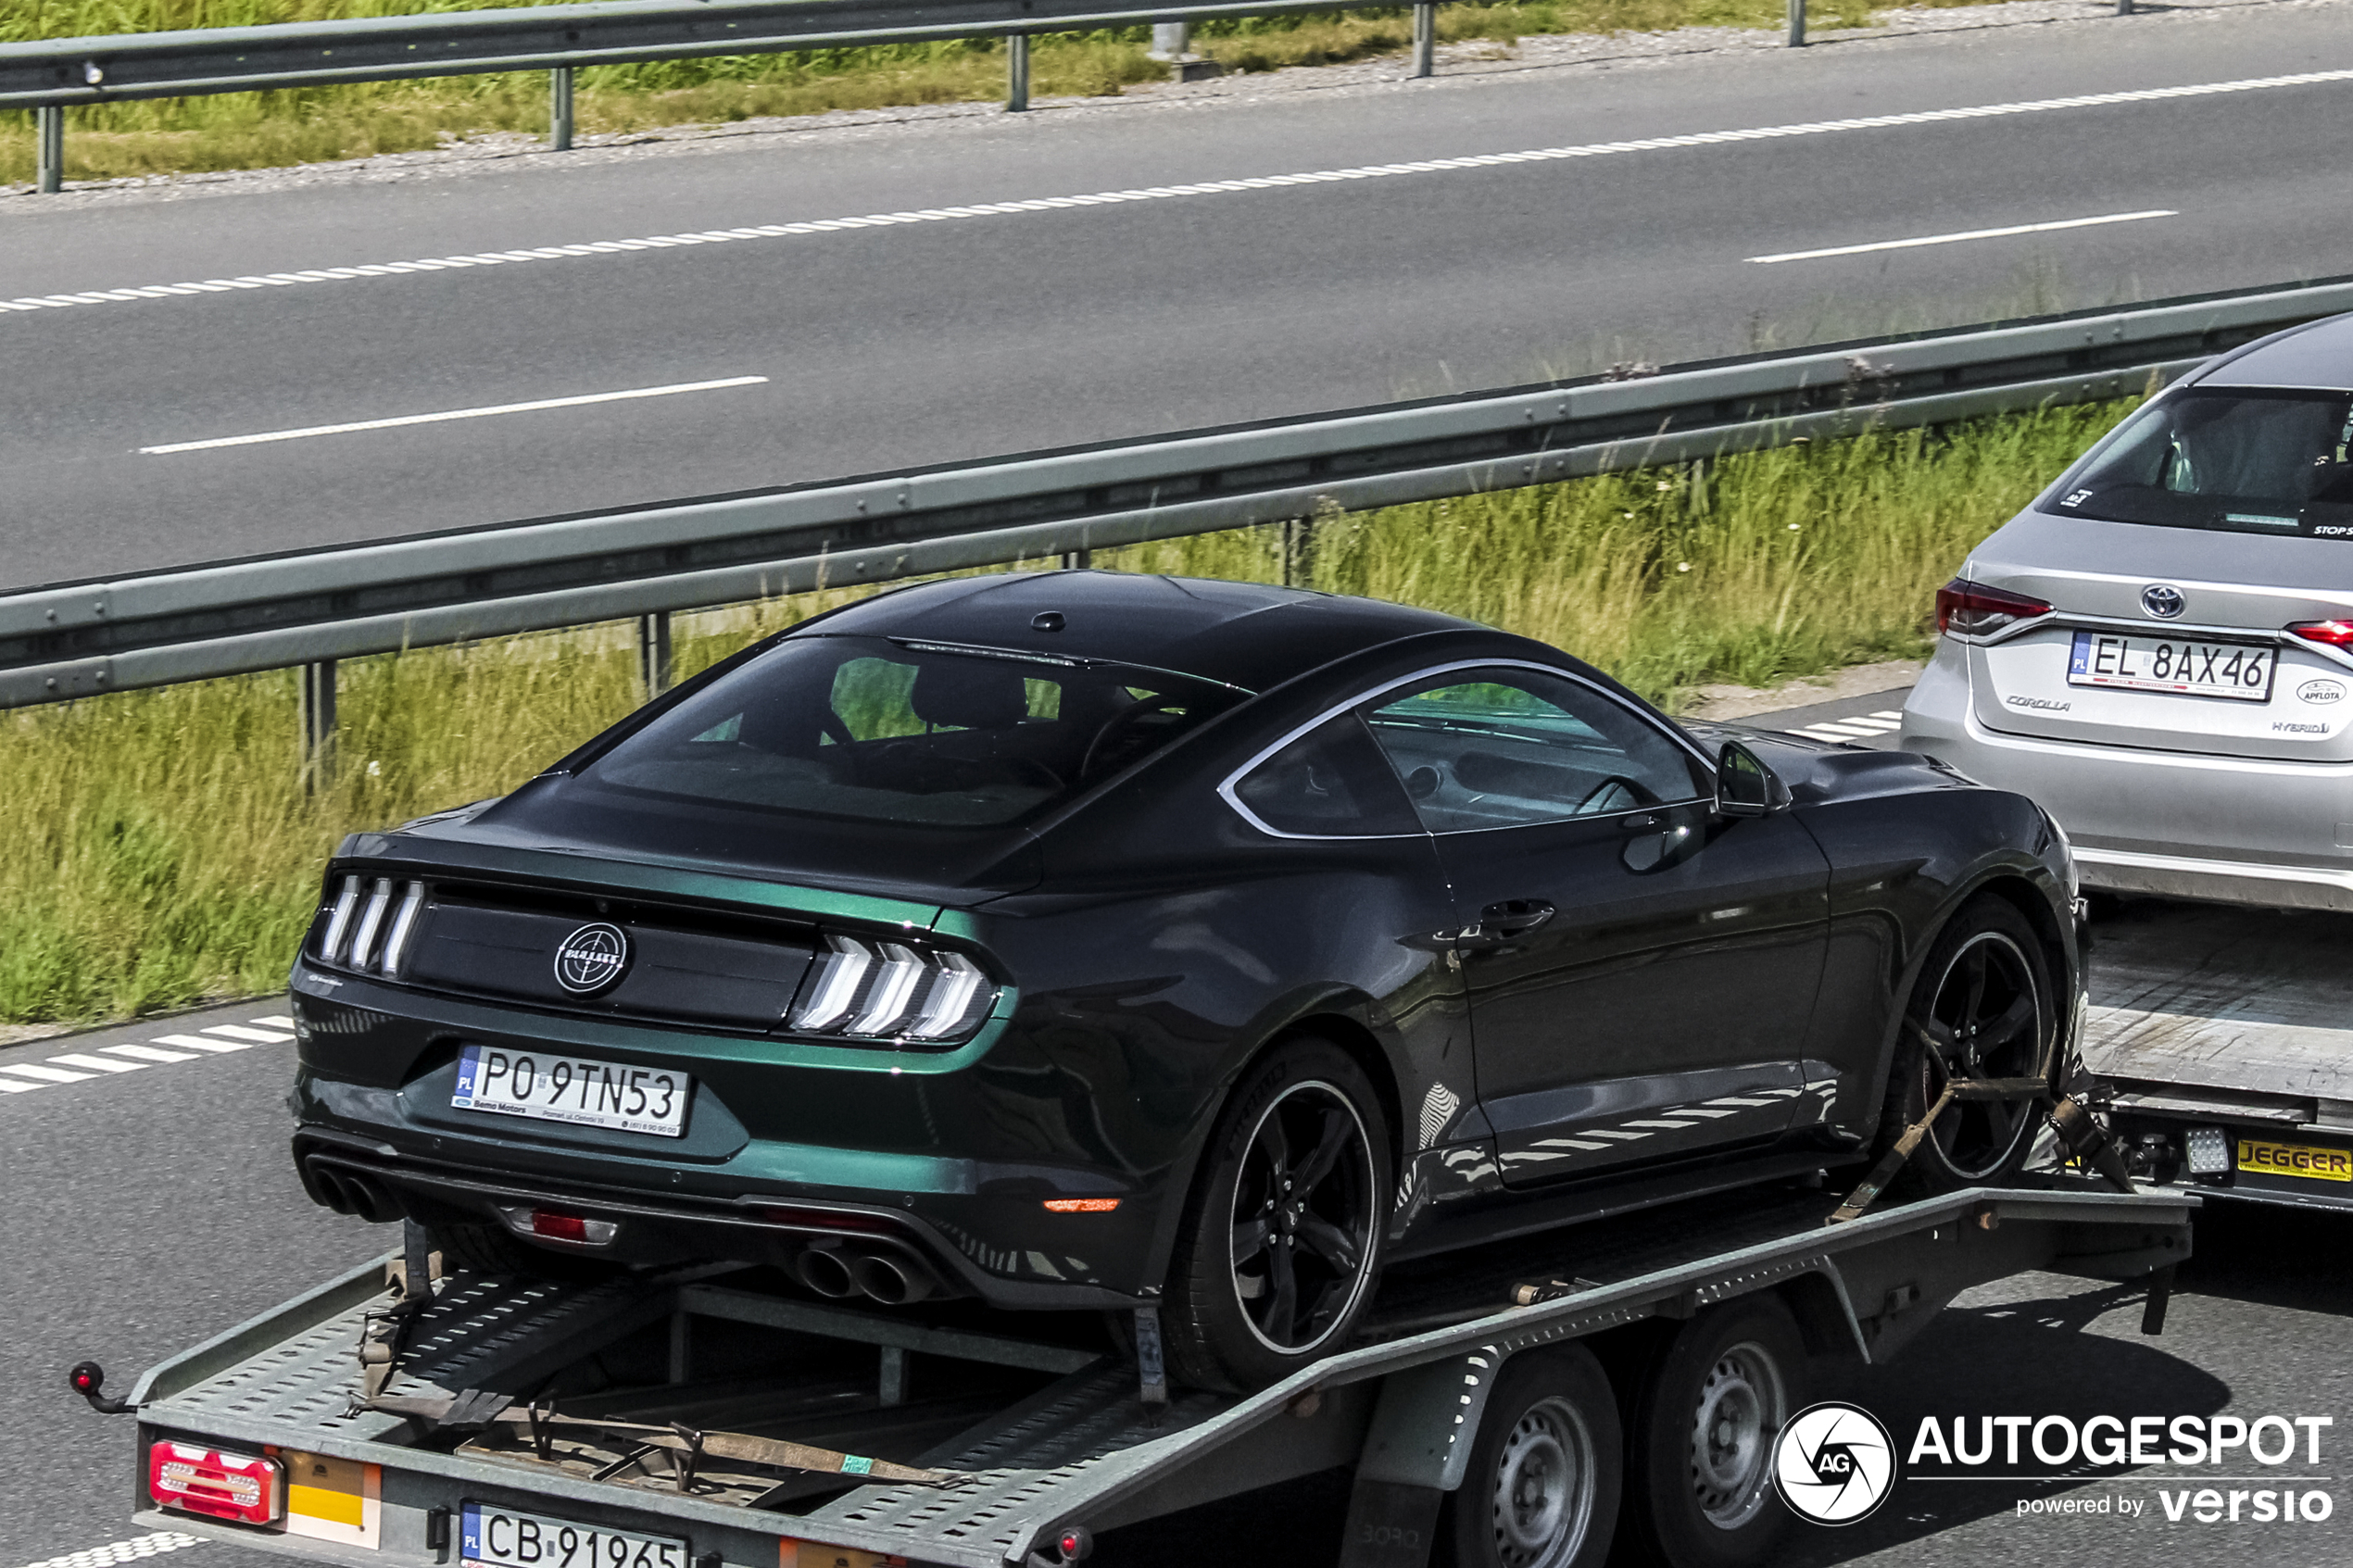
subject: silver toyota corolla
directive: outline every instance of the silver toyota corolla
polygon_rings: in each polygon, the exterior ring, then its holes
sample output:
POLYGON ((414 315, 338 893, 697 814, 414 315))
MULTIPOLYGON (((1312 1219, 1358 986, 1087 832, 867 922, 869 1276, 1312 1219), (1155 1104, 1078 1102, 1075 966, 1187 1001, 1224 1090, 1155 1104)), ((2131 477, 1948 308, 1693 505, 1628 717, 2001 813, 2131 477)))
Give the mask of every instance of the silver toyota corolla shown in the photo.
POLYGON ((1939 651, 1906 704, 1900 744, 2041 802, 2071 837, 2085 886, 2258 904, 2353 909, 2353 315, 2265 338, 2209 363, 2141 407, 2023 511, 1981 545, 1938 596, 1939 651))

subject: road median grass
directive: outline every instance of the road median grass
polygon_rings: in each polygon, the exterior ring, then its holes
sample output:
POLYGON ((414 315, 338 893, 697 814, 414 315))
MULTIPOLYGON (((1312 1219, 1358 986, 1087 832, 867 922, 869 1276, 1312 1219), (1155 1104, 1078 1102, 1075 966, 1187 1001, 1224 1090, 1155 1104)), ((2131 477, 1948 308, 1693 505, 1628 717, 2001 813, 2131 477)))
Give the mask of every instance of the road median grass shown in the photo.
MULTIPOLYGON (((502 132, 545 133, 548 110, 545 72, 518 72, 74 107, 67 111, 66 177, 90 180, 286 166, 431 149, 457 140, 502 132)), ((1006 77, 1002 41, 975 40, 753 55, 584 69, 575 81, 576 130, 587 137, 772 117, 1001 99, 1006 77)), ((435 0, 24 0, 0 8, 0 42, 474 9, 435 0)), ((1784 18, 1783 0, 1502 0, 1442 5, 1438 14, 1441 43, 1509 45, 1529 36, 1664 31, 1700 26, 1773 28, 1784 18)), ((1212 22, 1196 29, 1196 48, 1237 73, 1347 62, 1402 54, 1410 44, 1410 12, 1391 7, 1212 22)), ((1033 41, 1032 90, 1038 97, 1113 95, 1143 82, 1167 80, 1167 66, 1149 59, 1149 28, 1039 35, 1033 41)), ((0 184, 29 184, 35 158, 31 112, 0 112, 0 184)), ((1812 0, 1816 28, 1863 26, 1872 20, 1871 0, 1812 0)), ((1985 0, 1927 0, 1931 4, 1977 4, 1985 0)))
MULTIPOLYGON (((315 797, 297 779, 295 674, 281 671, 0 714, 0 798, 9 802, 10 831, 0 838, 0 1023, 88 1022, 276 988, 314 905, 322 863, 340 834, 509 791, 638 702, 634 648, 623 627, 606 626, 347 661, 341 668, 337 777, 315 797)), ((1923 653, 1933 587, 2129 405, 2103 404, 1733 456, 1710 464, 1635 472, 1317 520, 1310 558, 1315 586, 1427 605, 1554 642, 1667 703, 1704 682, 1761 685, 1863 661, 1923 653)), ((1098 553, 1099 566, 1275 582, 1282 575, 1277 530, 1258 528, 1098 553)), ((674 654, 682 676, 864 589, 812 594, 680 619, 674 654)))

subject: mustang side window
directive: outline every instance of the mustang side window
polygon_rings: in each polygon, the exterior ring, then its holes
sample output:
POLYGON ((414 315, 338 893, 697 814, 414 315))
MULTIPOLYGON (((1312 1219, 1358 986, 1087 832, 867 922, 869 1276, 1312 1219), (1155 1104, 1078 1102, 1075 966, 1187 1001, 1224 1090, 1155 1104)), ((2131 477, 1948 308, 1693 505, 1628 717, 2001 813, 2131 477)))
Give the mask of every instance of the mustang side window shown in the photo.
POLYGON ((1533 671, 1500 670, 1457 674, 1382 702, 1365 715, 1425 823, 1434 832, 1456 832, 1555 821, 1696 798, 1707 787, 1690 754, 1633 710, 1582 684, 1533 671))
POLYGON ((1232 788, 1239 804, 1261 824, 1280 834, 1326 837, 1352 837, 1420 834, 1421 827, 1395 776, 1355 714, 1335 716, 1262 762, 1232 788))

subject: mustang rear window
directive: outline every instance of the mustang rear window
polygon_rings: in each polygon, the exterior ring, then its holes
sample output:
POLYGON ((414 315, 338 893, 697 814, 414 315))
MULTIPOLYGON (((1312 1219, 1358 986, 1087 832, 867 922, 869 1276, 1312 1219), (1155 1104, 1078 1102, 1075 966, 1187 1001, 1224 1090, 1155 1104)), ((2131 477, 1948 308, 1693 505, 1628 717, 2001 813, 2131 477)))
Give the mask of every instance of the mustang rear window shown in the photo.
POLYGON ((949 648, 891 638, 815 636, 786 641, 698 693, 590 765, 584 775, 593 784, 647 796, 874 822, 965 828, 1008 824, 1040 813, 1132 764, 1249 694, 1212 683, 1136 667, 949 648))
POLYGON ((2108 521, 2282 536, 2353 538, 2353 396, 2341 393, 2191 389, 2146 407, 2118 428, 2050 505, 2057 512, 2108 521))

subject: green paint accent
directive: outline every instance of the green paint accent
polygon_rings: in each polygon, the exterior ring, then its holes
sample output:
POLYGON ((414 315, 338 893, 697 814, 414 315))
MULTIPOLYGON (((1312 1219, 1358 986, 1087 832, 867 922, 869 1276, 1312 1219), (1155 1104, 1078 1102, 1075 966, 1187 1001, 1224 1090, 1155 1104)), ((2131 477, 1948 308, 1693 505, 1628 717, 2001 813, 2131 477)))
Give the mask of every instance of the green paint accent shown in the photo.
POLYGON ((874 1460, 865 1456, 845 1455, 840 1469, 843 1474, 859 1474, 862 1475, 871 1474, 875 1463, 874 1460))
POLYGON ((623 888, 674 897, 733 904, 761 910, 860 921, 916 931, 931 929, 944 911, 937 906, 713 873, 681 866, 546 849, 515 848, 446 838, 415 838, 396 834, 352 835, 342 852, 357 858, 389 859, 500 872, 568 884, 592 892, 623 888))

